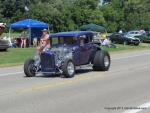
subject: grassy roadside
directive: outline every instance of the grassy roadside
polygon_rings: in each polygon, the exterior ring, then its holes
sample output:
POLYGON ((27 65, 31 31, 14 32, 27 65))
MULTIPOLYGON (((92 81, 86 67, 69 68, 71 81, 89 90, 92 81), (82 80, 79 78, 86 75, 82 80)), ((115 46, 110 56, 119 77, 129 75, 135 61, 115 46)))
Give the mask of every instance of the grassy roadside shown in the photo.
MULTIPOLYGON (((27 49, 21 48, 9 48, 7 52, 0 52, 0 67, 4 67, 13 66, 22 65, 27 58, 29 58, 33 57, 36 50, 35 48, 25 48, 27 49)), ((114 49, 115 48, 111 48, 101 47, 105 50, 109 51, 111 53, 115 53, 126 52, 138 50, 150 49, 150 44, 141 44, 140 46, 136 46, 122 45, 117 45, 118 48, 114 49)))
POLYGON ((133 51, 138 50, 150 49, 150 44, 143 43, 138 46, 124 45, 118 44, 116 50, 115 48, 111 48, 103 47, 101 48, 112 53, 125 52, 133 51))
POLYGON ((0 52, 0 67, 14 66, 21 65, 22 65, 27 58, 29 58, 33 57, 36 50, 35 48, 25 48, 27 49, 21 48, 9 48, 7 52, 0 52))
MULTIPOLYGON (((11 33, 11 37, 13 37, 17 38, 21 35, 20 34, 19 32, 13 32, 15 33, 11 33)), ((9 37, 9 33, 4 33, 3 32, 2 37, 6 36, 9 37)))

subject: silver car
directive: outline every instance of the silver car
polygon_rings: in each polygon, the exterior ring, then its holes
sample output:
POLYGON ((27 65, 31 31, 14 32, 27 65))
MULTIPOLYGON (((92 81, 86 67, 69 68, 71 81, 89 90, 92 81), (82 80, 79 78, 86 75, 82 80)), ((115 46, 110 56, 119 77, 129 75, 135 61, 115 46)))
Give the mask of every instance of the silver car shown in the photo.
POLYGON ((5 25, 2 23, 0 23, 0 51, 6 51, 9 47, 9 41, 5 39, 1 38, 1 36, 3 33, 5 29, 5 25))
POLYGON ((129 38, 134 38, 136 36, 141 36, 143 33, 137 30, 133 31, 130 31, 125 35, 129 38))

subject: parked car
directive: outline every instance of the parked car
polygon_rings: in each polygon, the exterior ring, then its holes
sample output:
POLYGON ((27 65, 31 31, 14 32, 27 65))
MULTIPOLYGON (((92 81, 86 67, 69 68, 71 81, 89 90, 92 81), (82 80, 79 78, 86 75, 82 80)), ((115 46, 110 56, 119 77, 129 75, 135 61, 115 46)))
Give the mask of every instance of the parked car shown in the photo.
POLYGON ((149 34, 148 32, 144 34, 139 36, 135 36, 135 38, 139 38, 142 42, 146 43, 150 43, 150 32, 149 34))
POLYGON ((52 48, 42 52, 39 59, 29 59, 25 62, 24 67, 24 72, 27 77, 32 77, 36 75, 36 73, 51 74, 61 74, 65 76, 66 77, 73 77, 76 69, 79 69, 84 66, 90 66, 92 67, 94 71, 108 71, 111 63, 110 56, 108 52, 107 51, 103 51, 98 45, 93 42, 92 41, 93 36, 93 32, 87 31, 76 31, 72 32, 63 32, 50 35, 51 42, 52 48), (83 43, 84 41, 84 45, 83 43))
POLYGON ((124 44, 128 45, 132 44, 138 46, 140 43, 140 39, 136 38, 130 38, 125 36, 127 35, 118 33, 114 33, 109 36, 109 37, 112 43, 124 44))
POLYGON ((130 38, 134 38, 136 36, 140 36, 144 34, 144 33, 141 32, 137 30, 133 31, 130 31, 125 34, 126 37, 130 38))
POLYGON ((9 41, 7 40, 2 38, 1 36, 3 33, 5 29, 5 24, 1 23, 0 24, 0 51, 6 51, 9 47, 9 41))
POLYGON ((150 30, 146 30, 146 34, 149 35, 150 35, 150 30))
POLYGON ((0 51, 7 51, 7 50, 9 47, 9 41, 4 39, 1 39, 0 37, 0 51))

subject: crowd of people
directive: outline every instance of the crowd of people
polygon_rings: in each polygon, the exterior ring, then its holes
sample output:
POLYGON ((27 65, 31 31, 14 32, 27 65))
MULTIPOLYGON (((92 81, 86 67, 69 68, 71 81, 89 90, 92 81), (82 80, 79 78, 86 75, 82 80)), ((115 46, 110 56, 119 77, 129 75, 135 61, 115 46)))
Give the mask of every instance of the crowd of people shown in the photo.
MULTIPOLYGON (((38 38, 36 37, 35 37, 30 40, 29 41, 29 36, 27 30, 28 29, 22 29, 22 30, 18 38, 12 38, 12 43, 11 43, 12 45, 11 46, 15 48, 19 47, 24 48, 26 48, 30 46, 35 47, 37 47, 39 51, 39 52, 47 48, 50 48, 51 44, 50 46, 49 33, 50 32, 46 29, 43 29, 42 32, 42 36, 38 38)), ((108 33, 95 33, 94 38, 93 36, 93 41, 98 43, 99 45, 104 46, 110 48, 116 48, 116 45, 112 43, 111 42, 107 34, 108 33)), ((81 37, 81 39, 85 38, 83 37, 81 37)), ((82 40, 81 41, 82 44, 82 40)))
MULTIPOLYGON (((39 38, 36 37, 32 39, 32 46, 34 47, 38 47, 44 45, 48 45, 50 46, 49 33, 50 32, 46 29, 43 29, 42 32, 43 33, 41 37, 39 38)), ((22 32, 20 34, 19 38, 13 40, 13 45, 11 46, 15 47, 18 47, 25 48, 29 46, 29 39, 28 34, 26 30, 22 30, 22 32), (19 41, 19 45, 18 43, 19 41)), ((99 43, 100 45, 108 47, 111 47, 115 48, 116 46, 114 44, 113 45, 109 39, 110 38, 106 35, 108 34, 104 34, 98 33, 96 34, 95 34, 93 39, 94 41, 99 43)), ((49 48, 50 48, 50 47, 46 46, 49 48)))
POLYGON ((17 47, 26 48, 30 46, 30 43, 33 47, 37 47, 43 44, 49 44, 50 43, 49 40, 49 31, 47 29, 43 29, 42 32, 42 36, 39 38, 36 37, 32 39, 32 42, 30 42, 29 37, 27 31, 28 30, 23 29, 18 38, 12 38, 12 47, 16 48, 17 47))
MULTIPOLYGON (((36 37, 32 39, 32 46, 34 47, 38 47, 39 51, 40 51, 46 48, 50 48, 49 32, 47 29, 43 29, 42 32, 43 33, 41 37, 40 38, 36 38, 36 37)), ((109 48, 116 48, 116 45, 112 43, 111 42, 111 41, 105 32, 104 34, 101 33, 96 33, 93 38, 93 41, 97 43, 102 46, 105 46, 109 48)), ((22 31, 19 37, 20 43, 19 47, 23 48, 27 48, 25 47, 29 46, 29 41, 28 32, 27 34, 26 30, 22 30, 22 31)), ((13 47, 17 47, 17 40, 14 40, 13 43, 13 47)))

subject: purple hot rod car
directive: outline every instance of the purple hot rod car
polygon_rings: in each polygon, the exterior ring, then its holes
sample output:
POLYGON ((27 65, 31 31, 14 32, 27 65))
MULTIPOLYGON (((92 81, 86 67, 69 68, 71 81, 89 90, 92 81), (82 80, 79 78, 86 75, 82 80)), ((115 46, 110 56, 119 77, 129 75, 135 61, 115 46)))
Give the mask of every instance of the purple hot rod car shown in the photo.
POLYGON ((24 72, 27 77, 32 77, 36 75, 36 73, 51 74, 58 74, 63 75, 68 78, 73 77, 74 77, 75 73, 75 70, 83 66, 89 65, 92 66, 93 70, 96 71, 108 71, 110 66, 111 60, 110 62, 110 57, 109 53, 103 50, 101 50, 100 46, 94 43, 93 40, 93 32, 87 31, 73 31, 71 32, 62 32, 50 35, 50 37, 52 48, 48 50, 42 52, 39 58, 35 59, 29 59, 25 62, 24 67, 24 72))

